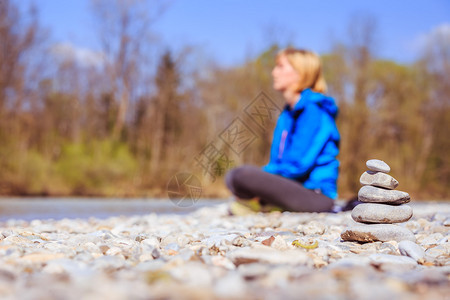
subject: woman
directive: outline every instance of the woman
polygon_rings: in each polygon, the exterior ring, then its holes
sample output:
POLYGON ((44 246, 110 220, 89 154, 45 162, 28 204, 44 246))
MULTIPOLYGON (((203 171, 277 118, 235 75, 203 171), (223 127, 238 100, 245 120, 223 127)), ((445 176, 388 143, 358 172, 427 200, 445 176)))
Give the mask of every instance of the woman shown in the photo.
POLYGON ((324 212, 331 211, 337 195, 337 183, 339 162, 336 158, 339 152, 339 146, 340 136, 335 123, 335 119, 338 109, 333 98, 323 95, 326 91, 326 84, 322 74, 320 59, 314 52, 289 48, 279 52, 276 58, 276 65, 272 72, 274 89, 281 92, 286 101, 286 105, 279 118, 274 132, 269 163, 261 169, 253 166, 244 166, 231 170, 226 177, 226 183, 231 192, 244 203, 248 200, 256 198, 260 204, 279 207, 283 210, 303 212, 324 212))

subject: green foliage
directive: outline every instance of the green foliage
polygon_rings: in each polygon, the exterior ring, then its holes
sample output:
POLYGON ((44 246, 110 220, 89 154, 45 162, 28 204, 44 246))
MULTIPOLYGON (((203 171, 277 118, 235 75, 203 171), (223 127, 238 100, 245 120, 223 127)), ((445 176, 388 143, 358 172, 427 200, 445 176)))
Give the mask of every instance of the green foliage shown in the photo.
POLYGON ((23 186, 27 187, 28 193, 32 194, 36 194, 45 193, 48 187, 49 181, 49 177, 51 173, 51 164, 39 153, 35 151, 31 150, 26 153, 23 159, 23 164, 21 170, 21 177, 23 181, 23 186))
POLYGON ((61 154, 57 160, 53 161, 36 150, 19 151, 11 145, 0 147, 0 166, 3 170, 0 174, 0 179, 5 192, 20 195, 45 195, 49 194, 78 195, 100 195, 123 194, 123 188, 132 181, 137 169, 136 161, 128 149, 127 145, 105 140, 88 143, 67 143, 63 145, 61 154))
POLYGON ((0 167, 2 170, 0 177, 2 184, 0 185, 8 185, 7 189, 5 189, 11 193, 22 194, 45 194, 48 186, 48 182, 51 171, 51 165, 40 153, 34 150, 21 151, 13 146, 9 145, 0 148, 0 167))
POLYGON ((63 179, 64 183, 71 188, 73 194, 101 194, 110 190, 123 181, 129 181, 133 176, 137 169, 137 163, 126 145, 108 140, 102 141, 93 141, 89 143, 70 143, 63 146, 61 156, 55 164, 55 170, 59 177, 63 179))

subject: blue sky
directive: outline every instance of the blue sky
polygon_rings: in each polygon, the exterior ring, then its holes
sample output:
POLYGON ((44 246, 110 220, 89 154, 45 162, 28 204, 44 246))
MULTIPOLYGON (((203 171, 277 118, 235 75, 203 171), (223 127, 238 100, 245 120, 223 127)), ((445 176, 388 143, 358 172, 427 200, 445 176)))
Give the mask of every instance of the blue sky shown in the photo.
MULTIPOLYGON (((295 46, 310 49, 322 54, 329 52, 334 41, 348 41, 348 28, 352 16, 373 16, 377 22, 376 54, 380 57, 395 60, 401 63, 411 62, 417 57, 420 43, 425 37, 438 27, 450 29, 450 0, 444 0, 379 0, 375 1, 353 0, 290 1, 282 0, 172 0, 164 14, 158 19, 153 28, 164 47, 170 47, 176 51, 187 45, 199 47, 206 55, 225 65, 237 64, 249 56, 255 55, 263 50, 272 42, 277 40, 281 42, 292 41, 295 46), (270 34, 271 30, 277 32, 276 37, 270 34)), ((30 2, 34 2, 39 10, 41 23, 50 30, 52 42, 69 44, 76 49, 99 50, 91 12, 90 0, 16 0, 16 3, 24 7, 30 2)))

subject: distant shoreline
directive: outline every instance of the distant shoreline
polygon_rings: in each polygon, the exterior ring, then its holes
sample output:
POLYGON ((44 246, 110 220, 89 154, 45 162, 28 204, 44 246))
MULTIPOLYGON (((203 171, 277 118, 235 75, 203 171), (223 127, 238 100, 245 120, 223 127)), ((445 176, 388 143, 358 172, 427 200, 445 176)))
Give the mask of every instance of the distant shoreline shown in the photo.
POLYGON ((184 214, 192 212, 203 207, 225 202, 225 199, 201 199, 187 207, 181 207, 177 205, 169 199, 156 199, 152 198, 146 199, 141 198, 137 199, 109 198, 40 198, 0 198, 0 223, 12 219, 28 221, 35 219, 51 219, 56 220, 66 218, 75 218, 86 219, 93 217, 102 219, 114 216, 124 216, 141 215, 154 213, 161 214, 184 214))
MULTIPOLYGON (((182 215, 190 213, 201 208, 226 203, 230 199, 218 198, 215 199, 211 198, 200 199, 191 205, 184 207, 178 206, 169 199, 165 198, 63 198, 41 197, 26 198, 21 197, 19 198, 0 198, 0 222, 5 222, 11 219, 29 221, 36 219, 44 220, 49 219, 58 220, 66 218, 73 219, 87 219, 92 217, 103 219, 115 216, 127 216, 151 214, 175 214, 182 215)), ((436 205, 444 207, 450 206, 450 200, 432 200, 428 201, 413 201, 409 204, 414 208, 421 207, 414 212, 417 214, 424 213, 427 207, 432 207, 436 205)), ((342 203, 344 200, 336 200, 342 203)))

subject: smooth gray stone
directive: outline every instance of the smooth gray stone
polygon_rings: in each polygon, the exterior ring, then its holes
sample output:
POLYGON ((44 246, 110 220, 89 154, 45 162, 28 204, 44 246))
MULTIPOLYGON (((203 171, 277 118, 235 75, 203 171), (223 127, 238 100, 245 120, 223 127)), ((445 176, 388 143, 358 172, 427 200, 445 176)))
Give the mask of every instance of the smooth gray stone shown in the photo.
POLYGON ((448 219, 444 220, 443 225, 448 227, 449 225, 450 227, 450 218, 446 218, 448 219))
POLYGON ((352 226, 344 230, 341 234, 341 238, 345 241, 368 242, 382 241, 383 242, 391 241, 395 241, 399 242, 403 240, 409 240, 415 242, 416 239, 413 233, 406 228, 391 224, 373 224, 369 225, 358 225, 352 226))
POLYGON ((393 242, 383 242, 378 248, 378 253, 384 254, 388 254, 397 255, 398 253, 397 248, 391 243, 393 242))
POLYGON ((444 286, 448 286, 448 280, 447 276, 450 272, 446 271, 446 267, 450 271, 450 266, 445 267, 428 267, 425 269, 418 269, 413 272, 408 272, 401 275, 403 281, 411 286, 418 284, 422 284, 426 283, 427 285, 436 286, 440 285, 444 286))
POLYGON ((366 165, 369 170, 382 172, 387 173, 391 172, 390 171, 390 166, 386 163, 383 161, 376 159, 371 159, 366 162, 366 165))
POLYGON ((363 201, 361 202, 376 203, 397 204, 401 204, 410 202, 410 197, 408 193, 402 191, 394 190, 389 190, 377 187, 371 186, 363 186, 358 193, 358 200, 363 201))
POLYGON ((421 246, 420 246, 413 242, 412 241, 404 240, 405 241, 401 241, 398 245, 399 250, 402 255, 410 257, 420 263, 424 261, 425 257, 425 253, 421 246))
POLYGON ((252 263, 261 262, 273 264, 305 264, 310 259, 306 252, 299 251, 295 250, 289 250, 283 251, 283 254, 281 256, 279 251, 268 247, 263 248, 240 248, 236 250, 228 252, 226 256, 228 258, 237 266, 248 263, 252 263))
POLYGON ((356 206, 352 211, 351 215, 353 219, 357 222, 364 223, 381 223, 385 224, 406 222, 411 218, 413 214, 413 210, 410 206, 405 204, 396 206, 383 204, 371 203, 363 203, 356 206))
POLYGON ((366 256, 358 256, 354 257, 345 257, 334 262, 330 264, 326 267, 327 269, 342 268, 343 268, 366 267, 370 265, 370 259, 366 256))
POLYGON ((425 253, 427 257, 433 258, 444 257, 448 258, 450 254, 450 247, 447 243, 447 245, 439 245, 435 247, 432 247, 426 250, 425 253))
POLYGON ((238 270, 241 275, 246 279, 254 279, 258 277, 263 277, 267 275, 270 271, 270 267, 264 264, 260 263, 251 263, 247 264, 243 264, 239 265, 238 270))
POLYGON ((371 264, 375 266, 383 271, 388 271, 395 272, 399 271, 402 272, 406 271, 411 270, 417 267, 417 262, 413 259, 409 257, 396 255, 384 254, 377 253, 369 256, 370 261, 371 259, 371 264))
POLYGON ((214 288, 213 287, 215 296, 221 299, 233 299, 242 298, 242 295, 246 295, 247 284, 243 278, 239 274, 233 273, 229 273, 223 276, 215 283, 214 288))
MULTIPOLYGON (((420 244, 425 247, 428 248, 447 242, 447 237, 442 234, 443 233, 436 232, 434 233, 428 232, 428 234, 420 240, 420 244)), ((432 230, 434 229, 429 228, 432 230)))
POLYGON ((361 175, 360 179, 360 183, 363 185, 368 185, 386 188, 391 190, 396 188, 399 184, 397 180, 391 176, 387 174, 382 172, 370 171, 366 171, 361 175))

